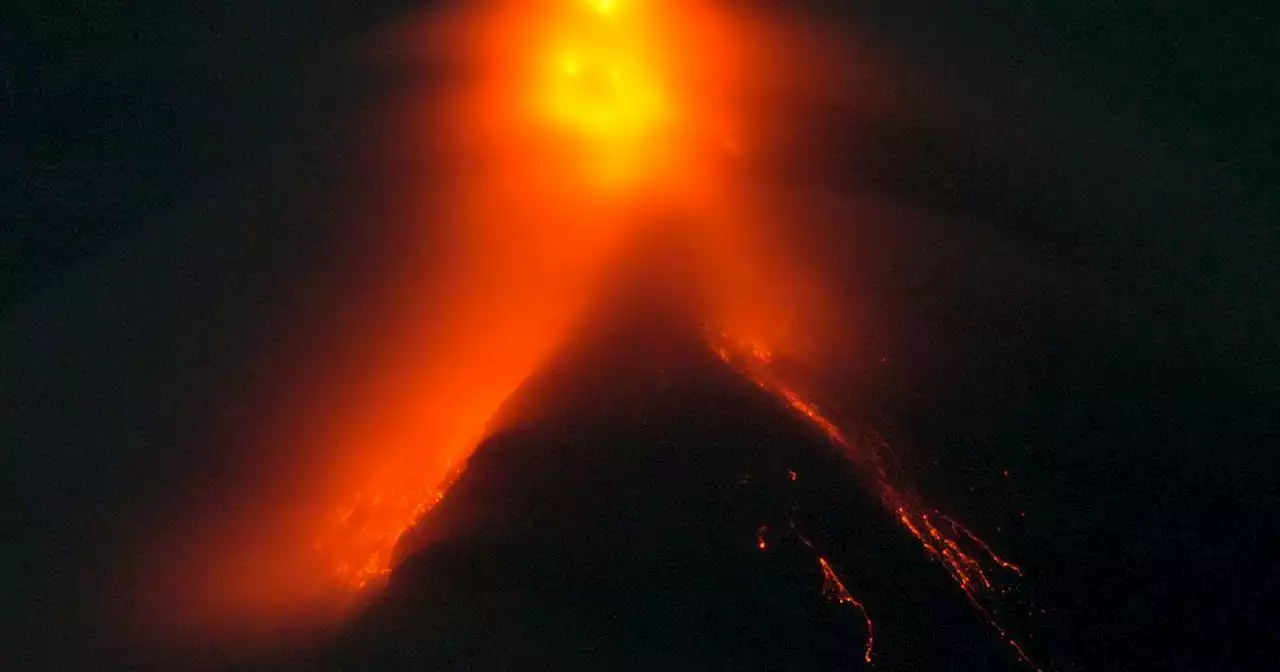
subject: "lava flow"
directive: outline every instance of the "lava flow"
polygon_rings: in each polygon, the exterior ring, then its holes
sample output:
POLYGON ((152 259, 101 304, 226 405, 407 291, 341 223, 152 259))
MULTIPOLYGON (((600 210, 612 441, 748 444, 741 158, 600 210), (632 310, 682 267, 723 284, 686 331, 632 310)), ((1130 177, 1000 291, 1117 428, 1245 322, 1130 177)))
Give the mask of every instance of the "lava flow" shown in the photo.
MULTIPOLYGON (((719 357, 761 388, 773 394, 826 435, 875 488, 881 502, 930 556, 938 560, 986 625, 1011 647, 1019 660, 1038 671, 1038 666, 995 614, 997 607, 1019 608, 1018 601, 1011 596, 1013 587, 994 578, 995 571, 1003 571, 1019 578, 1024 573, 1019 566, 1000 557, 981 539, 951 517, 928 508, 915 493, 896 483, 883 455, 874 443, 855 444, 813 404, 788 387, 769 368, 773 356, 750 341, 731 338, 721 331, 713 340, 712 347, 719 357), (935 524, 934 519, 944 521, 948 531, 935 524)), ((848 594, 826 560, 803 535, 796 531, 799 538, 818 558, 829 586, 837 586, 838 601, 853 604, 867 617, 867 663, 871 652, 871 622, 863 605, 848 594)), ((758 544, 764 549, 763 537, 758 537, 758 544)))
MULTIPOLYGON (((381 132, 394 139, 388 153, 399 159, 431 158, 432 177, 407 189, 389 209, 401 223, 384 292, 340 320, 361 323, 336 344, 321 344, 296 370, 309 370, 247 440, 272 457, 231 497, 214 502, 198 541, 181 532, 165 551, 164 571, 147 575, 165 590, 163 617, 215 622, 217 627, 250 628, 337 611, 390 573, 397 543, 446 493, 502 404, 568 337, 623 249, 653 221, 678 222, 701 255, 698 294, 706 297, 706 321, 742 338, 714 337, 709 344, 728 364, 813 423, 862 471, 889 512, 946 570, 986 622, 1029 662, 991 609, 1004 593, 995 572, 1022 573, 958 523, 933 512, 889 474, 877 452, 855 443, 768 367, 775 351, 819 361, 834 352, 841 310, 787 242, 790 213, 778 213, 766 163, 797 100, 833 95, 820 76, 826 44, 817 28, 802 32, 707 3, 652 0, 509 0, 448 10, 392 35, 380 57, 441 65, 447 81, 401 99, 381 132)), ((871 618, 808 538, 794 532, 822 566, 825 594, 859 609, 867 621, 865 658, 872 660, 871 618)))
MULTIPOLYGON (((790 530, 806 549, 813 553, 817 560, 823 575, 822 594, 838 604, 846 604, 857 610, 865 622, 866 631, 863 658, 865 662, 871 663, 874 646, 874 626, 864 604, 850 593, 826 557, 819 553, 811 540, 800 532, 793 521, 788 524, 790 530)), ((768 549, 766 538, 768 530, 767 526, 761 526, 757 531, 757 548, 762 552, 768 549)))

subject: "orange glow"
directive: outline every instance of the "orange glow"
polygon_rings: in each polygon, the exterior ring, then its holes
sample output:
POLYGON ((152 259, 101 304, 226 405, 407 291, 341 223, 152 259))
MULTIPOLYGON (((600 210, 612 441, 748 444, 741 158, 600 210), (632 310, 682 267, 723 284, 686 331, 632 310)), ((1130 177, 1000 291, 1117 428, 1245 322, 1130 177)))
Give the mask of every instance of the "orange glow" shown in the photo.
POLYGON ((354 176, 382 193, 379 228, 368 235, 383 251, 380 274, 325 315, 296 325, 292 348, 255 396, 262 402, 222 438, 254 456, 181 527, 163 530, 155 556, 134 569, 150 627, 248 634, 329 622, 361 602, 360 594, 379 585, 392 567, 397 542, 447 491, 503 403, 560 345, 637 225, 714 199, 708 177, 722 152, 717 142, 697 140, 721 124, 731 60, 725 30, 705 8, 656 2, 565 0, 512 0, 480 3, 431 14, 421 23, 406 22, 384 39, 375 57, 396 65, 425 64, 456 74, 397 97, 381 113, 375 136, 364 140, 403 187, 388 191, 372 177, 354 176), (402 168, 425 164, 431 167, 416 177, 402 168))
MULTIPOLYGON (((779 358, 822 360, 840 348, 841 305, 805 270, 810 264, 789 245, 795 211, 779 206, 788 199, 770 185, 786 180, 754 160, 769 153, 777 125, 797 100, 832 96, 822 67, 844 67, 842 59, 821 60, 822 30, 797 31, 708 3, 662 0, 489 0, 403 24, 389 34, 376 55, 393 66, 429 66, 447 74, 395 99, 380 115, 373 139, 384 172, 364 179, 387 200, 366 221, 383 255, 379 277, 323 318, 295 328, 295 352, 274 366, 246 422, 225 440, 251 446, 259 461, 240 469, 227 492, 214 492, 183 529, 167 531, 137 582, 153 625, 183 633, 202 629, 270 637, 283 624, 327 623, 342 617, 392 571, 400 537, 445 496, 508 397, 570 337, 574 325, 637 230, 656 221, 677 219, 702 256, 698 292, 707 296, 707 324, 725 325, 709 342, 715 353, 817 427, 856 463, 871 466, 884 503, 985 614, 982 591, 996 591, 990 566, 1021 573, 960 525, 946 518, 950 532, 937 528, 915 498, 890 485, 874 453, 862 452, 816 405, 779 381, 769 368, 779 358)), ((860 610, 867 623, 866 657, 872 656, 871 620, 817 550, 827 597, 860 610)), ((767 549, 762 527, 756 546, 767 549)))
POLYGON ((560 27, 537 94, 536 106, 555 130, 566 131, 587 145, 596 178, 607 183, 636 179, 646 166, 645 148, 663 145, 663 133, 673 113, 662 73, 653 71, 654 47, 645 41, 648 31, 635 24, 643 20, 632 11, 620 11, 611 0, 598 0, 592 4, 596 11, 560 27))

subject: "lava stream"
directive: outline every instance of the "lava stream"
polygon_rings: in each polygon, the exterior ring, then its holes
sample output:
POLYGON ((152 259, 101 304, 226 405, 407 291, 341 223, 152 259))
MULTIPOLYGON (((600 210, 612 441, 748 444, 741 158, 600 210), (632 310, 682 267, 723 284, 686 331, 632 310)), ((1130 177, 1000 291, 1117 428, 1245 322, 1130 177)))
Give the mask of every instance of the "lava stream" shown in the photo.
MULTIPOLYGON (((838 604, 849 605, 858 611, 865 623, 864 661, 871 664, 874 645, 874 632, 873 623, 864 604, 852 596, 826 557, 819 553, 813 543, 797 529, 793 521, 789 525, 790 530, 806 549, 812 552, 817 560, 823 576, 822 595, 838 604)), ((757 548, 763 552, 769 548, 766 540, 767 526, 761 526, 757 531, 757 548)))
MULTIPOLYGON (((712 340, 711 349, 725 362, 762 389, 778 398, 825 434, 850 462, 874 483, 881 503, 930 556, 940 563, 985 624, 1012 648, 1020 661, 1036 670, 1041 669, 994 614, 996 604, 1007 602, 1012 589, 993 578, 993 571, 1004 570, 1019 578, 1023 575, 1023 568, 1000 557, 981 539, 951 517, 924 506, 919 497, 902 486, 891 482, 891 475, 884 463, 884 456, 874 449, 864 449, 855 444, 813 404, 785 385, 768 369, 774 358, 769 349, 761 347, 754 339, 731 338, 726 331, 719 331, 712 340), (934 523, 930 512, 951 527, 949 534, 934 523)), ((840 589, 841 602, 848 595, 825 559, 818 553, 825 575, 830 577, 840 589)), ((817 554, 812 544, 796 531, 802 542, 817 554)), ((848 600, 866 613, 861 604, 849 596, 848 600)), ((868 640, 870 644, 870 622, 868 618, 868 640)), ((763 537, 757 540, 763 549, 763 537)))

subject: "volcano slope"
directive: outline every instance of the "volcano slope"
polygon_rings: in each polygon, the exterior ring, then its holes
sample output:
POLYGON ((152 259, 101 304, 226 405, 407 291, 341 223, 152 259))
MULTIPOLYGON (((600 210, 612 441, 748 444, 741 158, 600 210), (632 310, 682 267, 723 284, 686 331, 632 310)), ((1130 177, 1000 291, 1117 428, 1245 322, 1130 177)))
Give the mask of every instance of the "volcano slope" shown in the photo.
POLYGON ((508 402, 498 432, 477 449, 446 496, 399 544, 400 561, 382 592, 322 656, 346 668, 485 669, 861 669, 874 628, 870 659, 881 669, 1012 669, 1013 657, 975 618, 962 593, 867 491, 824 435, 763 389, 743 378, 709 350, 702 327, 681 304, 679 281, 656 291, 643 278, 584 321, 588 326, 508 402), (867 615, 824 584, 823 556, 867 615))

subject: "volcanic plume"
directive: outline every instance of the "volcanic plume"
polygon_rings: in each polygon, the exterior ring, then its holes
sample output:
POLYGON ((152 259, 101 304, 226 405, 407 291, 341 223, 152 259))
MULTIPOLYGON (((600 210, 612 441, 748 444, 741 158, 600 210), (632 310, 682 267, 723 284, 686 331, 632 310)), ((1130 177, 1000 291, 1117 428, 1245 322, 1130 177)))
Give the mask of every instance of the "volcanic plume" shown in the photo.
MULTIPOLYGON (((518 595, 495 584, 473 595, 462 588, 491 574, 458 575, 449 563, 506 562, 511 535, 551 544, 567 531, 546 532, 551 514, 600 518, 570 536, 621 535, 628 507, 670 489, 675 510, 727 487, 730 519, 662 517, 663 534, 697 539, 702 563, 723 563, 726 580, 762 569, 758 581, 780 576, 785 605, 701 604, 699 618, 746 609, 764 620, 838 623, 842 636, 800 656, 814 666, 837 659, 874 663, 881 641, 895 641, 877 617, 897 610, 847 577, 856 556, 842 526, 851 508, 881 517, 868 538, 908 540, 916 546, 898 571, 949 577, 970 607, 972 622, 1012 660, 1036 666, 1016 631, 1030 609, 1012 589, 1023 571, 948 513, 936 510, 914 490, 885 442, 823 375, 856 344, 859 310, 804 232, 825 215, 814 194, 803 192, 805 152, 790 146, 787 120, 833 104, 865 110, 884 103, 864 91, 833 90, 823 73, 858 60, 822 37, 821 29, 718 5, 650 0, 508 0, 436 12, 389 35, 372 58, 436 73, 432 87, 408 87, 379 117, 380 163, 399 171, 382 207, 379 279, 320 330, 327 338, 303 348, 252 429, 232 439, 259 446, 263 456, 234 492, 216 493, 189 525, 165 538, 157 559, 140 572, 153 587, 149 617, 165 626, 253 638, 287 627, 342 621, 371 600, 515 600, 518 595), (793 450, 781 437, 753 447, 747 422, 697 448, 698 427, 721 407, 703 394, 761 417, 765 431, 801 436, 793 450), (596 470, 658 470, 640 492, 592 492, 596 470), (579 426, 578 417, 601 418, 580 426, 609 439, 587 443, 606 454, 559 453, 554 431, 579 426), (694 432, 668 441, 644 419, 655 414, 694 432), (482 553, 488 529, 500 540, 482 553)), ((662 577, 678 583, 688 546, 672 543, 662 577)), ((651 607, 666 614, 684 610, 697 591, 660 597, 651 607)), ((558 558, 571 568, 600 549, 571 546, 558 558)), ((564 580, 610 582, 608 563, 564 580)), ((634 552, 619 541, 618 578, 633 570, 634 552)), ((377 619, 405 613, 384 604, 369 611, 377 619)), ((516 581, 495 565, 493 581, 516 581)), ((859 72, 841 72, 841 82, 859 82, 859 72)), ((955 636, 936 645, 965 648, 955 636)))

